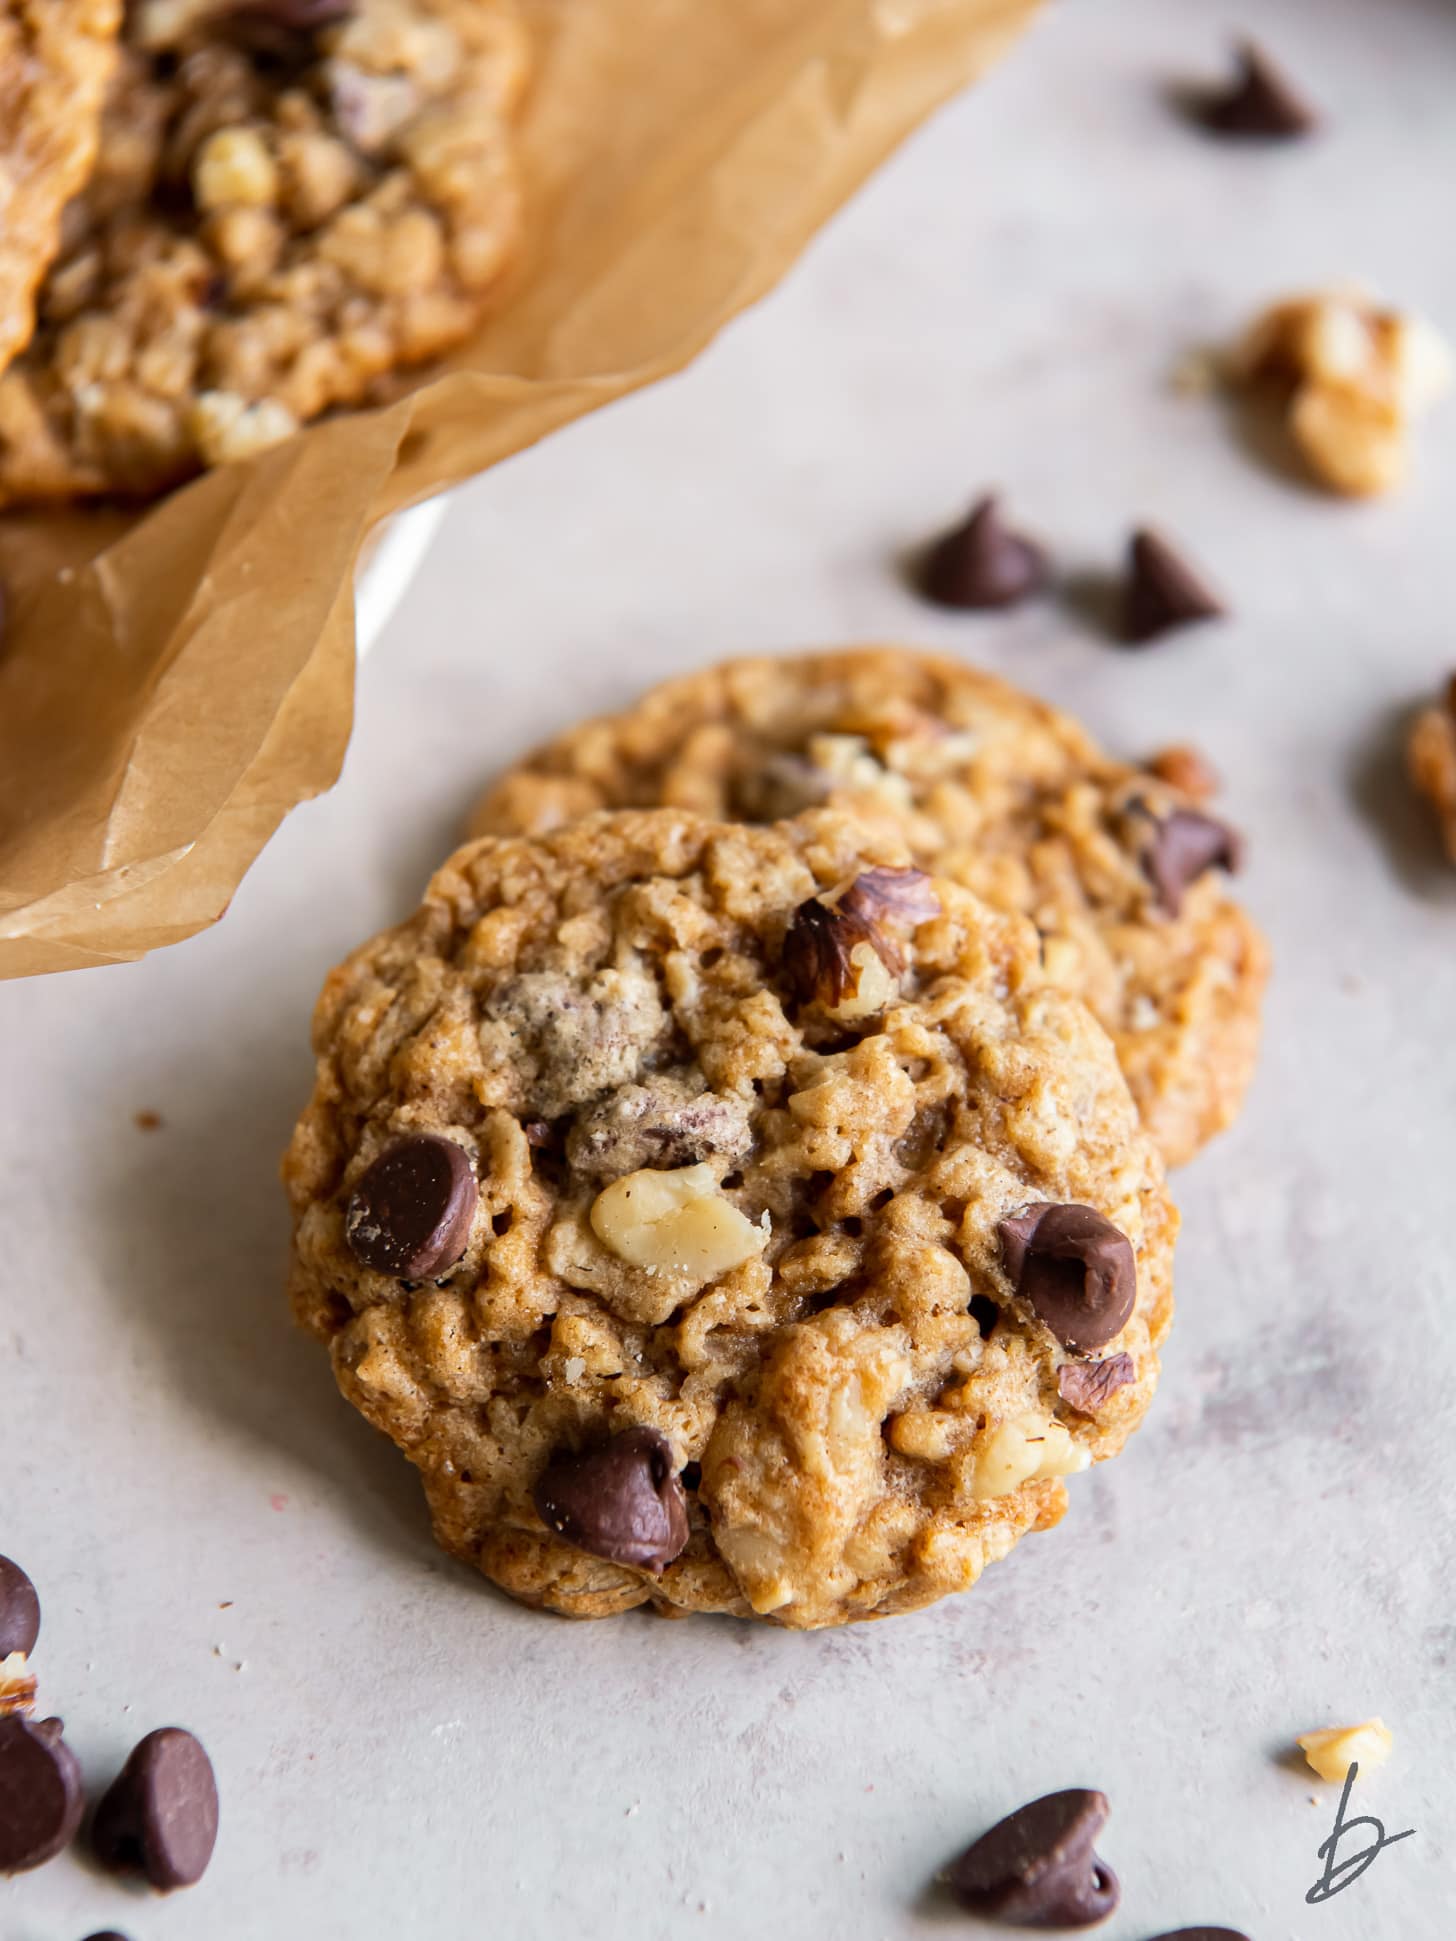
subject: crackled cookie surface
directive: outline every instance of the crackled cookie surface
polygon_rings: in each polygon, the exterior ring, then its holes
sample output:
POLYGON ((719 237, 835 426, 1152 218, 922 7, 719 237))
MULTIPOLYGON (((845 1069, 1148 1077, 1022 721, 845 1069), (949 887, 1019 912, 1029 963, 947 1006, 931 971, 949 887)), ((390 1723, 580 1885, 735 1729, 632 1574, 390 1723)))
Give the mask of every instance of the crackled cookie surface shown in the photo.
POLYGON ((1084 998, 1112 1036, 1145 1124, 1170 1165, 1182 1164, 1235 1116, 1254 1067, 1268 955, 1258 930, 1223 890, 1221 871, 1238 861, 1238 840, 1168 782, 1110 758, 1066 715, 963 663, 889 647, 733 662, 663 684, 623 713, 572 729, 531 756, 490 790, 477 810, 472 832, 542 831, 595 808, 664 803, 719 817, 761 821, 821 800, 839 804, 908 842, 918 863, 970 887, 996 907, 1029 915, 1041 931, 1047 974, 1084 998))
POLYGON ((539 839, 484 839, 448 861, 413 919, 365 946, 328 977, 314 1020, 318 1080, 283 1167, 296 1220, 291 1296, 299 1322, 329 1347, 342 1391, 420 1467, 440 1541, 524 1601, 587 1617, 651 1602, 663 1611, 722 1611, 807 1628, 913 1608, 968 1585, 1022 1536, 1061 1517, 1067 1475, 1116 1452, 1149 1403, 1170 1311, 1174 1211, 1105 1034, 1079 1000, 1044 977, 1032 927, 908 866, 902 845, 821 809, 773 827, 720 826, 678 810, 600 815, 539 839))
POLYGON ((34 323, 34 294, 60 243, 62 210, 86 179, 96 152, 104 90, 115 58, 115 44, 121 18, 121 0, 0 0, 0 371, 29 340, 34 323))
POLYGON ((390 373, 432 358, 463 340, 480 317, 517 239, 520 221, 511 118, 528 66, 522 28, 508 0, 255 0, 141 0, 130 10, 119 66, 108 93, 98 161, 85 191, 67 212, 62 250, 41 291, 36 339, 0 383, 0 500, 157 491, 200 469, 265 448, 335 406, 363 403, 390 373))

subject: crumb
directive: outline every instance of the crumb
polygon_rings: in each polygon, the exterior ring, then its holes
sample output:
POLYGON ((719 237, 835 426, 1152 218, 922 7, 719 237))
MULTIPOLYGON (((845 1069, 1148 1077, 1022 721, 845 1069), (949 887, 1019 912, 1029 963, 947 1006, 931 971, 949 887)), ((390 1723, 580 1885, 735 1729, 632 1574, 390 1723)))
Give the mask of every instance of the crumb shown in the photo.
POLYGON ((1343 1783, 1352 1764, 1365 1772, 1387 1762, 1393 1747, 1393 1735, 1378 1716, 1357 1725, 1325 1728, 1298 1736, 1296 1741, 1311 1768, 1324 1780, 1343 1783))
POLYGON ((163 1128, 164 1121, 160 1113, 150 1109, 138 1110, 134 1115, 134 1124, 138 1130, 146 1132, 154 1131, 163 1128))

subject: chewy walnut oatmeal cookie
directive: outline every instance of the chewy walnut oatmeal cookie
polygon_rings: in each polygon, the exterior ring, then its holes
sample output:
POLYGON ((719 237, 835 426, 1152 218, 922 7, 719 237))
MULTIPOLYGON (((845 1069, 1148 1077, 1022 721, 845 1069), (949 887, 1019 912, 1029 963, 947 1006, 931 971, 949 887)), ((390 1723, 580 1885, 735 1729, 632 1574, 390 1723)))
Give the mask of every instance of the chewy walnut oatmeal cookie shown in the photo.
POLYGON ((1112 1036, 1143 1119, 1169 1166, 1183 1163, 1235 1117, 1255 1063, 1268 953, 1259 931, 1223 890, 1214 869, 1237 862, 1238 839, 1169 781, 1108 758, 1072 719, 981 671, 939 656, 879 647, 729 663, 662 684, 621 714, 573 728, 530 756, 489 791, 476 811, 471 832, 540 832, 596 808, 670 804, 722 819, 766 820, 826 799, 908 841, 918 863, 968 886, 992 905, 1031 916, 1041 932, 1048 974, 1083 997, 1112 1036))
POLYGON ((1031 927, 905 865, 905 850, 826 810, 773 827, 722 827, 677 810, 599 815, 540 839, 487 839, 459 851, 436 876, 414 918, 365 946, 328 977, 314 1020, 318 1083, 283 1165, 296 1225, 290 1295, 299 1321, 329 1347, 342 1391, 420 1467, 440 1542, 522 1600, 583 1617, 651 1603, 664 1612, 721 1611, 807 1628, 914 1608, 969 1585, 1026 1532, 1054 1525, 1066 1507, 1062 1477, 1116 1452, 1148 1406, 1170 1314, 1175 1213, 1105 1036, 1079 1000, 1044 979, 1031 927))
POLYGON ((34 295, 60 243, 62 210, 86 179, 96 153, 104 91, 113 66, 122 0, 0 0, 0 371, 30 339, 35 320, 34 295))
POLYGON ((159 491, 202 468, 262 450, 333 407, 366 402, 381 379, 454 347, 476 324, 516 242, 521 217, 510 120, 527 76, 527 44, 508 0, 141 0, 131 9, 119 68, 108 97, 99 157, 89 185, 67 213, 62 250, 43 287, 36 340, 0 382, 0 501, 159 491))

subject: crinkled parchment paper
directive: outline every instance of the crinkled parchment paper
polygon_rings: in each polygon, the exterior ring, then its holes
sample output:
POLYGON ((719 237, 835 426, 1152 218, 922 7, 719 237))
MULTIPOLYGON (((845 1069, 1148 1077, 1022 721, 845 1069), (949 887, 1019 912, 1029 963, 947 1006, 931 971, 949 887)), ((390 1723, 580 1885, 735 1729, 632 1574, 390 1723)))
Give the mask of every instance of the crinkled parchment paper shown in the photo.
POLYGON ((1039 0, 525 0, 539 59, 523 133, 530 240, 497 315, 463 352, 390 407, 326 422, 250 462, 207 476, 151 509, 0 517, 0 569, 10 613, 0 657, 0 975, 20 975, 129 959, 211 924, 284 814, 334 781, 351 731, 354 567, 362 541, 377 520, 497 462, 581 414, 685 365, 735 313, 770 288, 825 219, 923 116, 991 63, 1034 13, 1039 0))

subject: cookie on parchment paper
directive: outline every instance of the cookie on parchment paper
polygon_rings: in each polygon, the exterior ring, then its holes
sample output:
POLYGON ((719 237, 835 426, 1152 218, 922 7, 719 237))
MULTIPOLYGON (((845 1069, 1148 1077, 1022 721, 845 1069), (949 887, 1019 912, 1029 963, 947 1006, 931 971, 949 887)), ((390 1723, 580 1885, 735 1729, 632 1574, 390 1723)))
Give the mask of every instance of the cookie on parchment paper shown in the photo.
POLYGON ((122 11, 121 0, 0 0, 0 371, 27 344, 34 328, 36 291, 59 247, 63 209, 86 181, 96 153, 104 92, 112 70, 122 11))
POLYGON ((107 100, 98 161, 85 191, 68 213, 63 248, 42 289, 36 338, 0 383, 0 502, 158 492, 203 468, 264 449, 334 407, 364 404, 392 373, 427 361, 461 342, 481 318, 516 247, 522 219, 512 120, 529 68, 524 28, 508 0, 136 0, 107 100))
POLYGON ((1170 1312, 1175 1213, 1106 1035, 1077 998, 1044 977, 1032 927, 910 867, 903 845, 823 809, 774 827, 719 826, 679 810, 599 815, 538 839, 484 839, 443 866, 415 917, 364 946, 328 977, 314 1020, 317 1082, 284 1164, 295 1224, 291 1293, 297 1319, 329 1349, 342 1392, 420 1468, 440 1542, 522 1600, 586 1618, 650 1603, 663 1612, 720 1611, 806 1629, 911 1609, 971 1585, 985 1566, 1064 1514, 1066 1476, 1117 1452, 1149 1404, 1170 1312))

